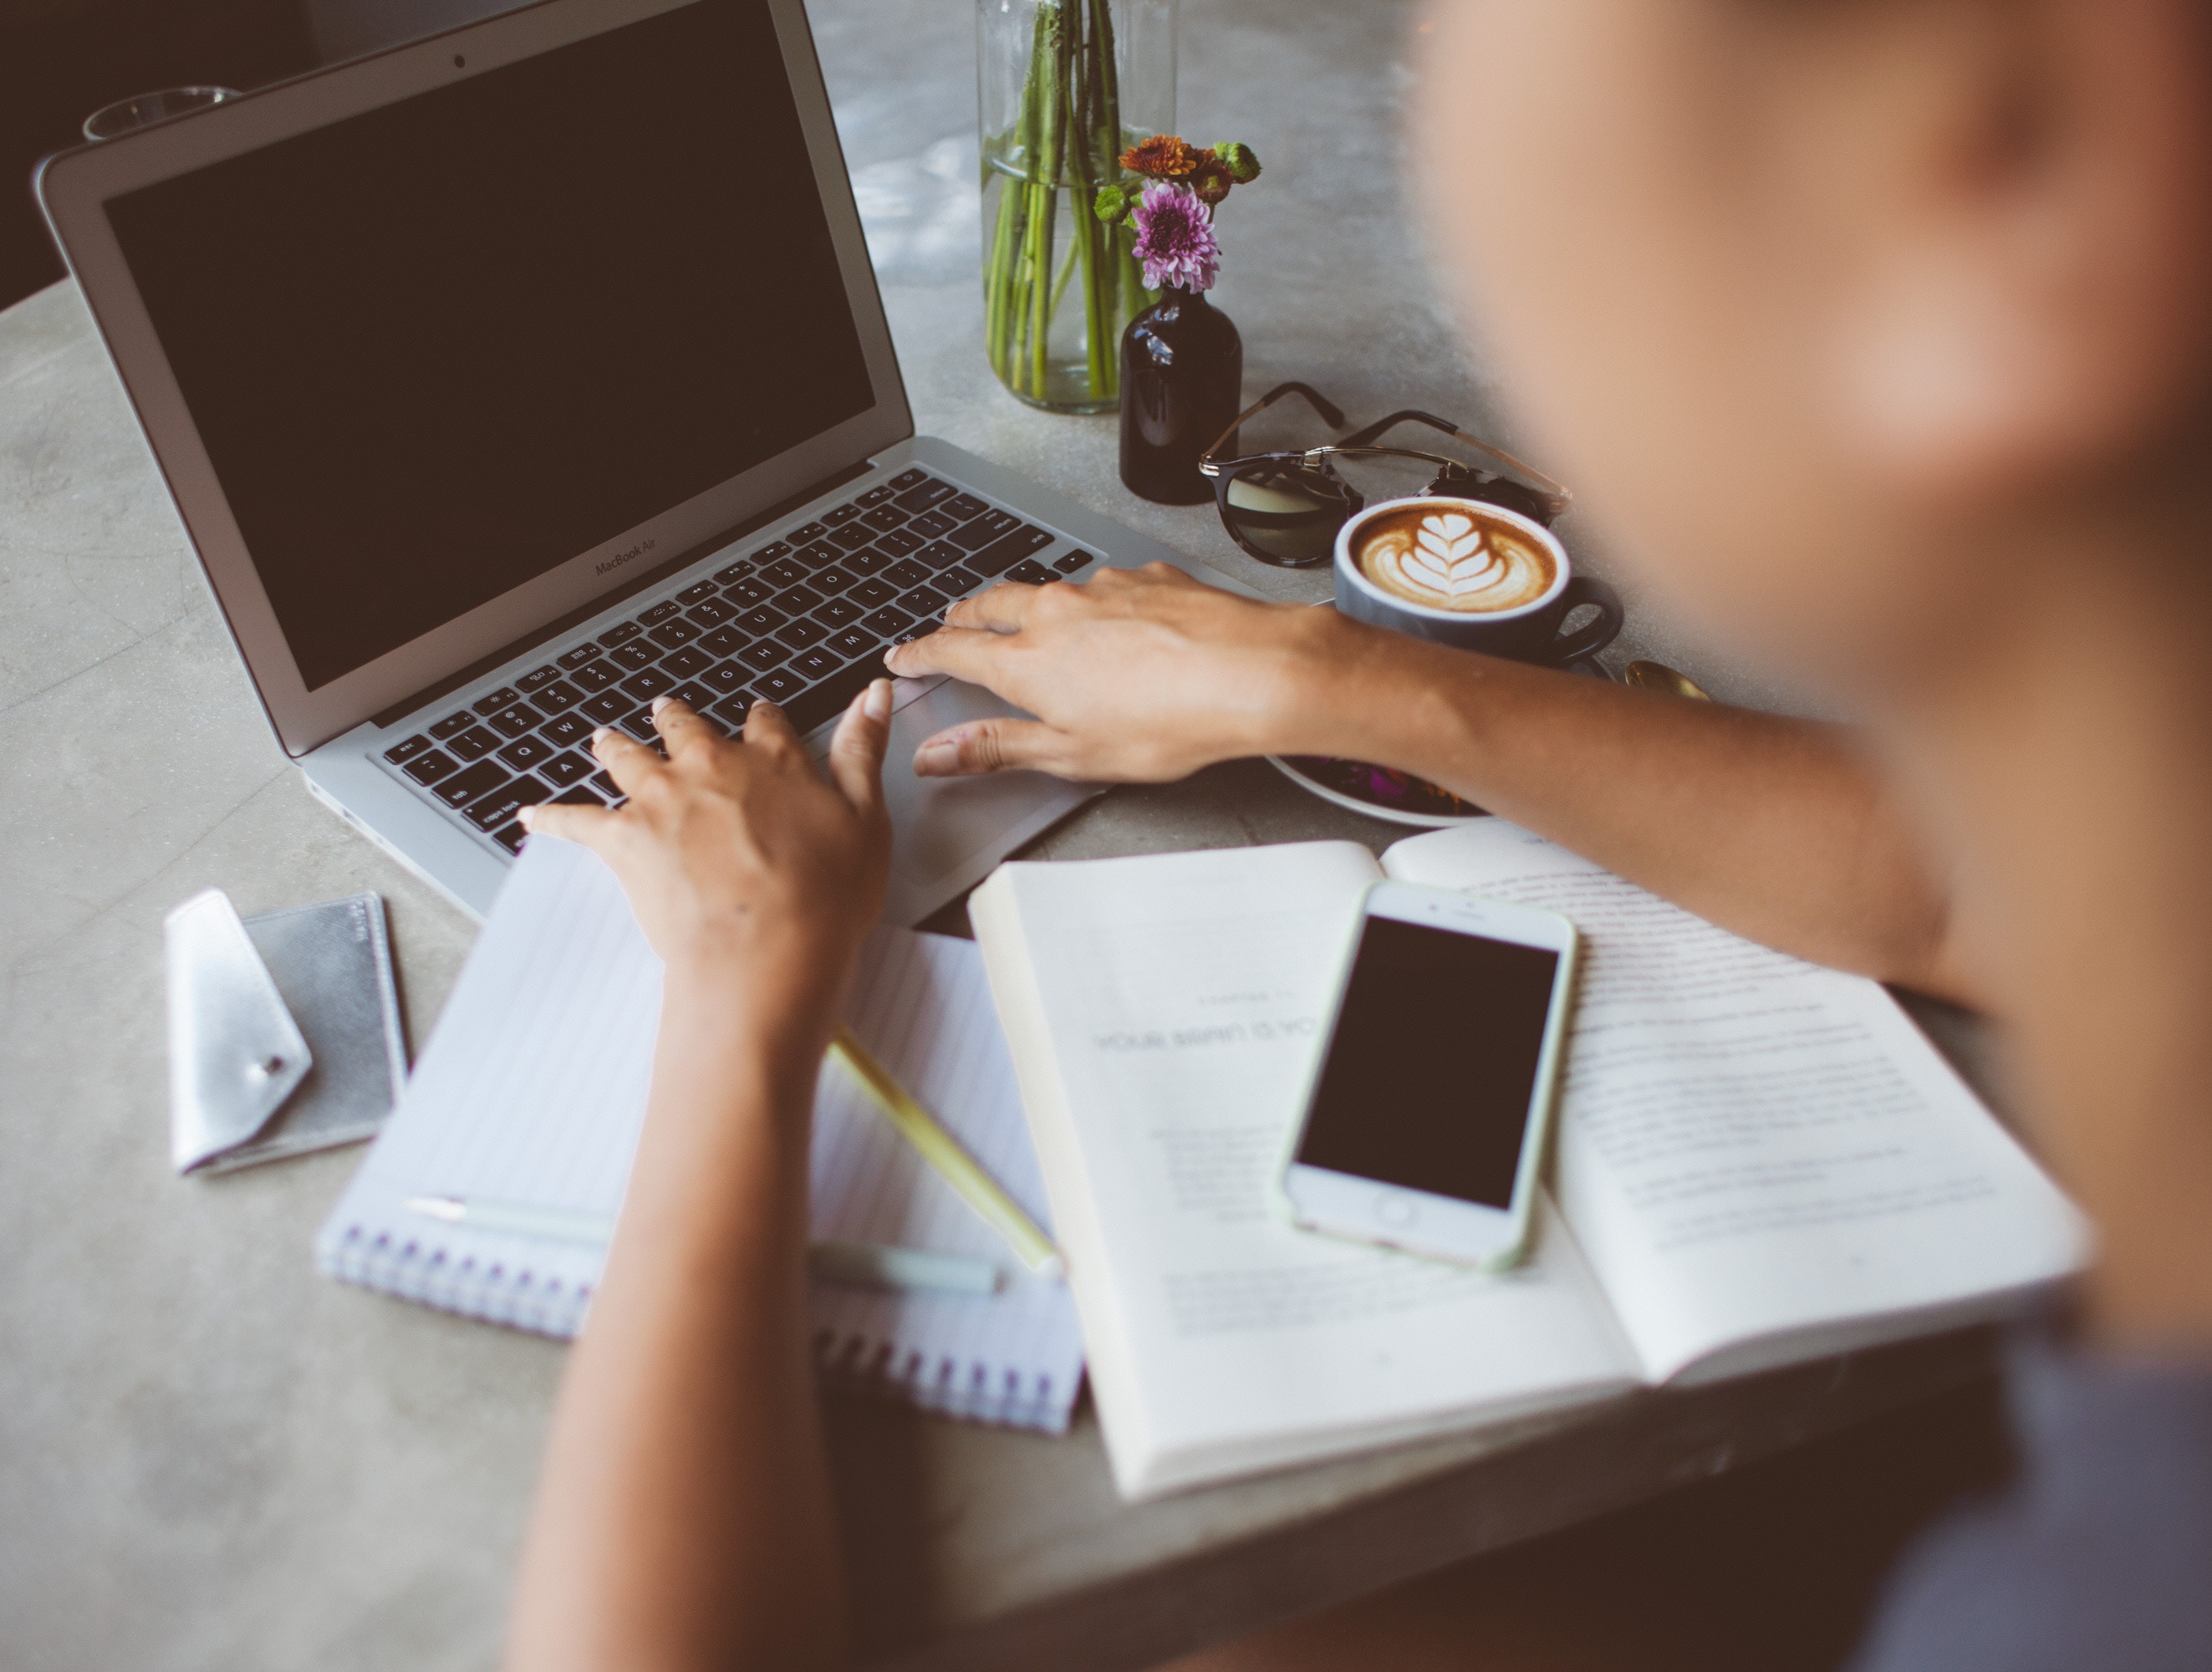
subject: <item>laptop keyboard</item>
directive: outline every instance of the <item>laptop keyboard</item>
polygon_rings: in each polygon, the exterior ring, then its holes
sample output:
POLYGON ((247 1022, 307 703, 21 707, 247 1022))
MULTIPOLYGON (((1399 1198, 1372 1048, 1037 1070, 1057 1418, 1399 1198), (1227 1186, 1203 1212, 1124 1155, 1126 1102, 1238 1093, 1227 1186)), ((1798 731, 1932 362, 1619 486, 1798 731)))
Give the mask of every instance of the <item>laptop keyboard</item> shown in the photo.
POLYGON ((526 834, 515 816, 522 806, 550 801, 620 806, 624 797, 588 752, 589 737, 602 725, 653 742, 650 702, 664 693, 683 699, 726 736, 737 733, 752 702, 764 698, 781 705, 800 735, 835 715, 884 670, 884 649, 935 630, 951 600, 999 580, 1042 585, 1079 571, 1096 560, 1076 550, 1046 565, 1036 559, 1058 537, 919 469, 910 469, 589 636, 545 652, 545 662, 384 751, 389 767, 450 817, 515 853, 526 834))

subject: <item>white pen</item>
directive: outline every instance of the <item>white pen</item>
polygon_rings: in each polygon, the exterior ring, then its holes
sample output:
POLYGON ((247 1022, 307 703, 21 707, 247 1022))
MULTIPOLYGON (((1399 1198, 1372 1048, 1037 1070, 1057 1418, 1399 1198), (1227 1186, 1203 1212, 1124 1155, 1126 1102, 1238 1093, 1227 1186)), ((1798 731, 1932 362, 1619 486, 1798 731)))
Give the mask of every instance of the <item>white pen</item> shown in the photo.
MULTIPOLYGON (((1001 1273, 991 1262, 975 1257, 926 1250, 830 1240, 813 1243, 809 1249, 809 1270, 817 1279, 841 1286, 900 1291, 935 1291, 988 1296, 1000 1288, 1001 1273)), ((613 1216, 478 1198, 415 1196, 404 1202, 407 1211, 449 1223, 465 1224, 487 1231, 571 1242, 604 1243, 611 1239, 615 1226, 613 1216)))

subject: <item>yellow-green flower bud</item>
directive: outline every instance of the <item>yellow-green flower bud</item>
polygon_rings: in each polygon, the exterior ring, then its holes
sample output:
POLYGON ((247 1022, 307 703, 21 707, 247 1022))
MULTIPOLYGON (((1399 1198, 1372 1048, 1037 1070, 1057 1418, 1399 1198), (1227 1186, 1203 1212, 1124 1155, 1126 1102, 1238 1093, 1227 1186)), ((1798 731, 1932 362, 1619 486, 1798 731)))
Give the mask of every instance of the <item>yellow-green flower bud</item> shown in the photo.
POLYGON ((1241 143, 1231 143, 1214 147, 1215 155, 1228 168, 1237 184, 1247 184, 1258 178, 1261 171, 1261 164, 1249 147, 1241 143))
POLYGON ((1120 185, 1109 184, 1099 188, 1094 204, 1094 213, 1099 221, 1110 225, 1124 218, 1130 208, 1127 194, 1120 185))

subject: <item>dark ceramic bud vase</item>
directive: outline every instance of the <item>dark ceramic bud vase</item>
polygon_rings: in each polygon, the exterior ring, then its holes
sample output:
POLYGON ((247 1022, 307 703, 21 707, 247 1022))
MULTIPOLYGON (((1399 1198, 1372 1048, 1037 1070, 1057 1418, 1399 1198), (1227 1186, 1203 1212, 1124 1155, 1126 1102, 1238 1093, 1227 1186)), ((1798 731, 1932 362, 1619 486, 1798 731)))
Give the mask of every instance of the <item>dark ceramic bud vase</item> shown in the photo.
POLYGON ((1169 504, 1198 504, 1212 497, 1212 483, 1196 469, 1200 455, 1237 417, 1242 378, 1242 341, 1232 322, 1199 292, 1169 287, 1158 303, 1133 319, 1121 337, 1120 471, 1126 486, 1146 500, 1169 504))

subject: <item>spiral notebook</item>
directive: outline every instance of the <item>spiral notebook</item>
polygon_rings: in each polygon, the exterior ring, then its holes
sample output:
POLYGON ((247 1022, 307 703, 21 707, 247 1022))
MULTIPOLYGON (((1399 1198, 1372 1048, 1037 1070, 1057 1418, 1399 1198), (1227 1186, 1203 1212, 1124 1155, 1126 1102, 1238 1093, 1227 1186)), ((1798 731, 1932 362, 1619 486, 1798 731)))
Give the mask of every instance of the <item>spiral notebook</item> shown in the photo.
MULTIPOLYGON (((662 973, 613 877, 590 851, 567 842, 533 839, 512 872, 395 1111, 317 1237, 318 1264, 341 1280, 467 1316, 564 1338, 578 1332, 603 1263, 604 1249, 426 1219, 403 1206, 410 1196, 476 1197, 611 1216, 619 1211, 645 1107, 662 973)), ((1005 1286, 988 1298, 813 1287, 814 1345, 825 1378, 962 1418, 1057 1432, 1065 1431, 1084 1363, 1079 1328, 1065 1286, 1027 1274, 990 1227, 919 1158, 842 1069, 825 1064, 817 1089, 811 1159, 813 1236, 978 1256, 1000 1266, 1005 1286)), ((847 1018, 863 1042, 1041 1224, 1049 1220, 1014 1076, 975 946, 963 940, 883 928, 867 944, 847 1018)))

